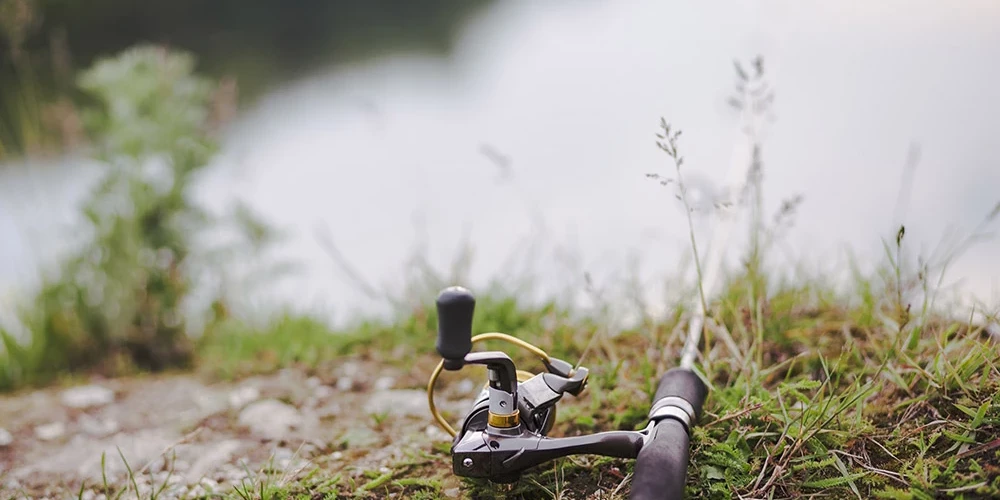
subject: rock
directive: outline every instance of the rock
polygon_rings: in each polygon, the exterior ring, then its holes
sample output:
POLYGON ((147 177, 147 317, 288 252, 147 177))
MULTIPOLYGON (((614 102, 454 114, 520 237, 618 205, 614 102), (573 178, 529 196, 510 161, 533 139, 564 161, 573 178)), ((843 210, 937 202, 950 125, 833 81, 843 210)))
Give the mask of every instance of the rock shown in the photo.
POLYGON ((338 370, 342 377, 349 378, 353 378, 361 374, 362 370, 362 366, 358 362, 352 361, 348 361, 340 365, 339 370, 338 370))
POLYGON ((242 408, 248 404, 259 399, 261 395, 259 389, 254 386, 245 386, 238 389, 231 391, 228 396, 228 400, 231 407, 236 408, 242 408))
POLYGON ((383 391, 391 389, 395 384, 395 379, 392 377, 385 376, 378 378, 374 384, 374 389, 377 391, 383 391))
POLYGON ((426 418, 429 414, 428 409, 427 396, 424 391, 414 390, 389 390, 375 393, 371 396, 365 406, 365 411, 370 414, 388 414, 396 416, 410 416, 426 418))
POLYGON ((381 436, 373 430, 366 428, 358 428, 347 431, 341 438, 341 442, 350 448, 368 448, 376 445, 381 442, 381 436))
POLYGON ((322 385, 315 388, 314 393, 315 397, 320 399, 324 399, 329 397, 334 394, 334 390, 329 386, 325 385, 322 385))
POLYGON ((246 407, 239 415, 239 422, 256 434, 269 439, 278 439, 303 426, 304 420, 301 414, 296 408, 274 399, 265 399, 253 403, 246 407))
POLYGON ((48 441, 56 439, 64 435, 65 433, 65 425, 61 422, 55 422, 46 424, 35 427, 35 434, 37 438, 44 441, 48 441))
POLYGON ((293 451, 286 448, 276 448, 270 457, 275 461, 290 460, 295 454, 293 451))
POLYGON ((460 489, 458 488, 451 488, 443 491, 444 495, 449 498, 456 498, 458 497, 460 493, 460 489))
POLYGON ((201 480, 203 484, 205 480, 209 480, 206 476, 215 470, 220 468, 228 462, 234 454, 238 452, 243 446, 241 441, 237 440, 226 440, 219 442, 211 443, 211 446, 199 447, 197 458, 183 474, 186 480, 192 483, 201 480))
POLYGON ((437 425, 432 424, 425 427, 425 434, 433 440, 440 441, 448 441, 452 438, 443 430, 437 425))
POLYGON ((191 487, 186 498, 197 498, 211 496, 211 494, 216 493, 219 487, 217 482, 209 478, 203 478, 198 484, 191 487))
POLYGON ((315 376, 311 376, 313 377, 309 377, 306 381, 306 385, 310 388, 314 388, 313 389, 320 387, 322 385, 322 381, 317 377, 315 376))
POLYGON ((456 389, 459 393, 464 394, 470 394, 477 389, 476 384, 470 379, 464 379, 458 383, 456 389))
POLYGON ((78 422, 83 432, 90 435, 98 437, 104 437, 113 434, 119 430, 119 425, 116 420, 108 419, 97 419, 88 415, 82 415, 78 422))
POLYGON ((298 453, 286 448, 276 448, 269 459, 276 467, 279 470, 287 472, 301 469, 308 465, 308 461, 304 460, 298 453))
POLYGON ((244 482, 244 480, 248 478, 248 474, 247 472, 249 469, 245 467, 245 464, 241 464, 237 465, 232 465, 227 467, 220 475, 223 479, 225 481, 231 484, 240 484, 244 482))
POLYGON ((157 472, 170 464, 164 451, 175 445, 179 436, 173 432, 162 429, 145 429, 133 434, 117 434, 105 440, 95 441, 93 446, 97 447, 96 453, 88 450, 83 446, 75 453, 80 456, 78 470, 82 474, 93 479, 101 478, 105 473, 108 477, 121 478, 127 476, 127 468, 121 457, 123 455, 133 470, 152 462, 154 466, 149 470, 157 472), (103 472, 101 465, 101 454, 107 458, 103 472))
POLYGON ((81 409, 103 406, 114 401, 115 396, 113 391, 104 387, 96 385, 88 385, 71 388, 61 392, 60 399, 65 406, 72 408, 81 409))
POLYGON ((7 429, 0 428, 0 447, 4 447, 8 446, 13 443, 13 437, 7 429))
POLYGON ((353 386, 353 380, 349 377, 342 377, 338 379, 336 385, 337 390, 345 392, 352 390, 353 386))
POLYGON ((335 417, 341 414, 342 408, 340 404, 336 401, 331 401, 325 405, 317 408, 312 412, 318 419, 335 417))

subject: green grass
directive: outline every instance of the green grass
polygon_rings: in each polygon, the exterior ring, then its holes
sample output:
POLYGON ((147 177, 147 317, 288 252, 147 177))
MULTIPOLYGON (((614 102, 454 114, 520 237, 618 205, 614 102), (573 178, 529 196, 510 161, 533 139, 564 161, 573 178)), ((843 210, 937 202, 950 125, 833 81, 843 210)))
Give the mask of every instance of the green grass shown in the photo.
MULTIPOLYGON (((223 380, 255 374, 268 373, 283 367, 295 367, 313 370, 337 361, 342 357, 359 353, 369 357, 383 357, 402 347, 428 356, 434 352, 437 317, 432 303, 394 319, 363 321, 349 327, 333 330, 319 319, 291 314, 282 315, 262 328, 254 328, 236 320, 226 321, 210 329, 200 341, 198 349, 199 365, 210 375, 223 380)), ((478 332, 499 331, 528 335, 544 329, 543 322, 565 322, 570 314, 553 303, 536 306, 523 305, 514 297, 487 297, 478 298, 474 328, 478 332)), ((549 348, 554 355, 579 354, 581 346, 566 341, 563 348, 549 348)), ((403 363, 412 363, 414 358, 407 356, 403 363)), ((487 346, 498 347, 489 342, 487 346)))
MULTIPOLYGON (((712 318, 731 335, 736 351, 722 341, 706 345, 698 367, 712 386, 702 419, 694 431, 687 489, 691 495, 703 498, 984 498, 1000 496, 1000 350, 980 327, 927 314, 916 333, 886 318, 886 312, 897 309, 879 281, 859 283, 857 295, 842 297, 815 284, 779 287, 767 295, 754 295, 765 288, 759 276, 743 275, 731 279, 725 292, 710 308, 712 318), (868 293, 873 299, 848 300, 868 293)), ((475 332, 504 331, 535 343, 554 355, 574 362, 588 350, 585 364, 593 370, 588 390, 578 398, 567 397, 560 404, 555 436, 642 427, 658 375, 676 364, 684 332, 680 315, 645 323, 592 343, 600 322, 552 304, 530 305, 502 295, 478 297, 475 332)), ((289 367, 320 372, 352 358, 411 370, 414 380, 425 380, 435 360, 435 315, 430 303, 394 320, 365 322, 345 331, 332 331, 317 320, 289 315, 258 331, 230 321, 209 332, 198 346, 198 368, 209 377, 227 380, 289 367)), ((383 498, 392 493, 409 498, 442 498, 443 490, 459 485, 465 498, 497 491, 491 484, 454 478, 446 446, 427 449, 388 468, 352 475, 314 458, 316 469, 292 478, 263 469, 237 488, 210 498, 383 498)), ((507 496, 513 498, 584 498, 599 492, 603 498, 626 498, 633 461, 584 456, 553 461, 528 472, 507 496)), ((523 369, 540 370, 532 356, 489 343, 476 349, 505 348, 523 369)))
MULTIPOLYGON (((787 498, 807 496, 830 498, 980 498, 1000 495, 1000 351, 981 328, 929 315, 916 332, 869 319, 891 306, 863 300, 854 308, 839 306, 847 301, 813 286, 784 287, 766 296, 753 297, 747 275, 731 280, 727 293, 711 309, 718 324, 729 332, 739 351, 733 352, 722 342, 709 345, 698 368, 710 382, 711 391, 702 420, 694 431, 688 491, 701 498, 787 498)), ((220 376, 231 377, 288 366, 315 368, 350 357, 377 359, 402 345, 418 354, 408 362, 423 367, 434 361, 434 313, 426 308, 390 324, 365 323, 353 331, 333 333, 311 320, 287 317, 262 332, 217 331, 202 347, 203 360, 220 376)), ((658 374, 675 364, 681 341, 677 318, 666 321, 651 321, 595 344, 587 358, 593 375, 587 393, 560 403, 556 435, 642 427, 658 374)), ((477 306, 476 332, 505 331, 531 341, 562 358, 575 361, 586 349, 597 323, 549 304, 535 307, 519 304, 515 298, 483 298, 477 306)), ((625 498, 632 461, 576 456, 544 465, 526 475, 511 494, 516 498, 556 498, 570 491, 576 498, 599 492, 625 498)), ((363 481, 341 479, 333 490, 353 496, 380 497, 387 493, 436 494, 442 480, 452 476, 446 450, 430 450, 422 461, 402 464, 388 472, 370 471, 363 481)), ((465 494, 493 490, 489 484, 463 481, 465 494)), ((520 367, 538 370, 530 356, 511 351, 520 367)), ((286 484, 289 492, 311 492, 309 483, 286 484)), ((880 288, 864 283, 863 291, 880 288)))

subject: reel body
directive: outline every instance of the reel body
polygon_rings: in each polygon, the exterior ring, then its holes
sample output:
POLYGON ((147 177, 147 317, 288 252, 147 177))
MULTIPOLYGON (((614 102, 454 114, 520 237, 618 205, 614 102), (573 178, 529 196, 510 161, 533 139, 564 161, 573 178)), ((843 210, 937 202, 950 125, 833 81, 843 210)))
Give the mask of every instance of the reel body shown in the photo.
POLYGON ((556 438, 547 437, 556 420, 556 405, 566 393, 577 396, 586 388, 589 370, 552 357, 535 345, 502 333, 471 334, 475 299, 469 291, 460 287, 448 287, 437 298, 438 324, 437 351, 443 358, 431 375, 427 388, 429 410, 439 425, 453 437, 451 449, 453 471, 457 476, 487 479, 496 483, 516 482, 524 470, 553 459, 575 454, 590 454, 621 458, 636 458, 636 472, 630 496, 632 500, 681 498, 685 483, 690 428, 700 415, 707 388, 693 371, 682 367, 670 370, 661 377, 649 414, 649 424, 641 431, 608 431, 585 435, 556 438), (457 371, 470 364, 486 365, 488 382, 474 401, 457 431, 437 411, 433 395, 435 384, 443 370, 457 371), (538 374, 518 370, 509 356, 501 351, 472 352, 472 345, 487 340, 501 340, 530 351, 544 363, 546 371, 538 374))
POLYGON ((548 437, 556 418, 556 404, 568 393, 577 397, 586 387, 590 370, 550 356, 537 346, 503 333, 486 333, 471 337, 471 325, 474 300, 467 290, 457 287, 443 290, 438 299, 439 328, 437 347, 443 359, 432 374, 428 386, 428 401, 432 415, 442 427, 453 436, 452 448, 453 470, 459 476, 485 478, 501 483, 516 481, 523 470, 548 460, 574 453, 590 453, 621 457, 635 457, 646 435, 642 432, 616 431, 584 436, 552 439, 548 437), (456 371, 469 364, 481 364, 487 367, 488 381, 473 403, 457 431, 437 412, 433 397, 434 386, 442 370, 456 371), (501 351, 470 352, 472 345, 487 340, 501 340, 528 350, 537 356, 547 370, 538 374, 517 370, 509 356, 501 351))

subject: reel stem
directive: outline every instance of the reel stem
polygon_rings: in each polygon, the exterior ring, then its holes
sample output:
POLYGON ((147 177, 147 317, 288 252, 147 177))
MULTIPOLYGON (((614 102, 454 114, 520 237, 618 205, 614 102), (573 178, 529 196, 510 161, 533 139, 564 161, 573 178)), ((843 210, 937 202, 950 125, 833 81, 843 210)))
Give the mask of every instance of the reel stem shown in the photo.
MULTIPOLYGON (((547 364, 552 362, 550 356, 542 349, 528 342, 506 334, 497 332, 490 332, 477 335, 471 338, 472 344, 490 340, 501 340, 522 348, 534 354, 547 364)), ((438 411, 434 402, 433 394, 437 380, 444 368, 444 360, 441 360, 432 373, 428 382, 427 391, 429 410, 439 426, 454 438, 458 433, 438 411)), ((518 382, 523 382, 531 378, 534 374, 521 370, 516 370, 518 382)))

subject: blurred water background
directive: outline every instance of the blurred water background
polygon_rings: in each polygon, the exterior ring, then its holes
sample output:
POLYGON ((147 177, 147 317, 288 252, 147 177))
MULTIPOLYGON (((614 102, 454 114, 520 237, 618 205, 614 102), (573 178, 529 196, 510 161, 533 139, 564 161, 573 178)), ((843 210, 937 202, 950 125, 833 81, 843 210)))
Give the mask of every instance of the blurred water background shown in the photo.
MULTIPOLYGON (((465 242, 474 250, 469 283, 482 284, 494 278, 533 277, 535 295, 584 290, 584 272, 598 288, 621 294, 640 288, 654 311, 662 308, 677 274, 689 270, 687 222, 675 199, 644 174, 672 168, 653 140, 661 116, 684 131, 681 143, 689 183, 703 197, 719 190, 741 138, 739 118, 725 102, 733 89, 733 61, 763 55, 776 98, 763 147, 764 188, 768 213, 776 211, 783 200, 801 193, 804 201, 770 264, 784 272, 846 277, 851 252, 862 265, 871 265, 883 256, 882 239, 892 241, 900 222, 906 225, 907 248, 927 255, 971 229, 1000 201, 1000 85, 1000 3, 989 1, 689 2, 587 0, 574 2, 492 2, 415 34, 428 44, 389 43, 406 20, 372 18, 388 27, 347 39, 365 48, 363 57, 341 57, 341 51, 319 47, 299 68, 264 86, 225 131, 224 148, 198 190, 206 205, 220 209, 234 199, 244 200, 287 236, 274 257, 298 263, 293 273, 263 286, 234 291, 245 311, 261 315, 285 307, 320 312, 335 321, 388 311, 386 302, 365 292, 363 284, 401 288, 413 253, 422 251, 434 266, 448 268, 465 242), (324 246, 325 233, 361 279, 350 278, 324 246)), ((9 159, 0 167, 0 310, 7 319, 61 253, 71 246, 77 204, 95 177, 86 160, 73 153, 56 157, 9 159)), ((1000 301, 1000 243, 991 239, 973 248, 954 264, 945 283, 953 291, 996 307, 1000 301)), ((250 46, 230 67, 243 88, 253 88, 253 78, 240 76, 259 48, 250 46)), ((696 214, 700 238, 709 234, 710 208, 696 214)), ((735 266, 744 230, 741 225, 728 262, 735 266)), ((254 272, 248 263, 232 262, 234 269, 254 272)))

